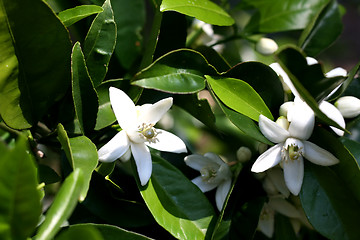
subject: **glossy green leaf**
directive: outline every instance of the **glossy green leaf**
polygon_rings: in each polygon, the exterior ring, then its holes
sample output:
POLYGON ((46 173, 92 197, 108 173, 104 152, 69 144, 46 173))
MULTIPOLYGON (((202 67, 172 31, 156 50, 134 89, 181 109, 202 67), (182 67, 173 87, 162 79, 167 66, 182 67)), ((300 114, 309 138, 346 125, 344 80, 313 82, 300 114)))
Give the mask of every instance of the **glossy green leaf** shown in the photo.
POLYGON ((81 136, 72 138, 68 138, 67 134, 62 125, 60 123, 57 128, 58 134, 58 138, 66 155, 67 158, 70 162, 74 170, 81 169, 82 171, 84 185, 80 197, 80 201, 84 200, 86 196, 88 191, 92 173, 96 167, 98 162, 98 158, 97 149, 95 145, 91 141, 91 140, 84 136, 81 136))
POLYGON ((207 126, 211 128, 215 127, 215 117, 207 100, 205 99, 199 99, 197 94, 194 94, 190 95, 175 95, 174 98, 174 104, 182 108, 196 118, 207 126))
POLYGON ((248 8, 250 6, 256 10, 246 27, 244 31, 251 32, 260 32, 267 33, 302 29, 306 27, 314 16, 330 1, 328 0, 312 0, 308 1, 288 0, 285 5, 283 0, 262 1, 246 0, 242 4, 246 4, 248 8))
POLYGON ((205 81, 203 75, 206 74, 216 74, 216 70, 210 65, 209 65, 204 57, 196 51, 188 49, 180 49, 168 53, 155 61, 154 63, 144 70, 136 75, 135 79, 132 84, 146 88, 154 89, 174 93, 195 93, 205 88, 205 81))
POLYGON ((122 67, 129 69, 134 63, 139 56, 141 52, 143 46, 142 42, 143 42, 142 36, 140 33, 142 30, 145 23, 146 16, 145 9, 145 2, 142 0, 116 0, 112 2, 112 6, 114 13, 115 20, 117 28, 117 40, 115 49, 114 54, 119 61, 122 67))
POLYGON ((358 239, 360 236, 360 230, 358 226, 358 214, 360 211, 360 205, 352 193, 352 189, 347 186, 331 169, 306 162, 305 167, 304 179, 301 192, 300 193, 300 197, 303 208, 310 222, 315 229, 327 238, 343 240, 348 239, 358 239))
POLYGON ((81 192, 83 188, 83 175, 81 169, 75 169, 65 180, 55 198, 52 204, 46 214, 44 222, 40 226, 35 237, 32 239, 37 240, 45 240, 52 239, 60 229, 60 227, 70 216, 75 208, 80 196, 81 192))
POLYGON ((40 195, 37 189, 38 182, 37 179, 34 161, 26 151, 29 151, 26 140, 21 136, 13 149, 1 152, 0 161, 0 238, 5 240, 18 239, 25 239, 31 236, 39 220, 41 212, 40 195))
POLYGON ((216 98, 217 102, 224 113, 229 120, 239 129, 248 136, 258 141, 265 143, 269 145, 273 145, 273 143, 269 141, 266 137, 264 137, 260 131, 259 127, 255 124, 253 120, 252 120, 248 117, 229 108, 222 103, 218 98, 216 98))
POLYGON ((200 20, 210 24, 222 26, 229 26, 234 24, 234 19, 226 12, 220 7, 214 3, 208 0, 193 0, 189 1, 181 0, 163 0, 160 7, 160 11, 176 11, 189 16, 194 17, 200 20))
POLYGON ((311 56, 315 56, 331 45, 334 41, 338 38, 342 31, 342 24, 339 7, 336 0, 331 0, 327 6, 317 15, 315 16, 313 20, 303 32, 299 44, 306 53, 311 56))
POLYGON ((92 224, 89 223, 85 224, 80 224, 72 225, 67 229, 62 232, 55 240, 76 240, 80 239, 93 240, 112 240, 116 239, 137 240, 149 240, 150 238, 115 226, 102 224, 92 224))
POLYGON ((360 204, 360 168, 357 162, 351 154, 337 138, 327 131, 323 129, 315 129, 312 137, 310 140, 322 147, 332 152, 341 162, 332 167, 332 168, 337 175, 346 185, 350 189, 357 200, 360 204))
POLYGON ((158 156, 152 155, 153 167, 152 175, 148 184, 144 187, 140 186, 141 194, 144 199, 146 204, 157 222, 174 236, 179 239, 204 239, 207 233, 206 232, 215 216, 213 208, 201 191, 176 168, 166 161, 158 156))
POLYGON ((344 138, 341 139, 341 141, 344 145, 350 152, 354 157, 356 160, 358 165, 360 165, 360 143, 344 137, 344 138))
POLYGON ((223 75, 224 77, 228 77, 240 79, 248 83, 259 94, 266 104, 269 109, 274 113, 277 113, 280 105, 284 102, 284 94, 283 87, 279 78, 277 74, 268 66, 262 63, 258 62, 242 62, 244 63, 237 64, 223 75))
POLYGON ((77 22, 89 16, 102 12, 103 10, 100 6, 92 5, 82 5, 76 7, 59 12, 58 16, 60 19, 64 24, 64 25, 68 27, 77 22))
POLYGON ((340 84, 344 81, 344 78, 339 76, 340 77, 326 78, 324 75, 320 64, 308 65, 305 58, 300 50, 292 47, 285 48, 276 55, 276 57, 281 66, 285 71, 291 80, 294 86, 305 102, 310 106, 317 116, 325 123, 338 128, 344 129, 331 119, 326 116, 318 107, 318 102, 322 101, 326 97, 340 84))
POLYGON ((29 128, 41 118, 48 111, 50 107, 64 95, 70 84, 70 61, 71 45, 68 33, 60 21, 44 1, 32 0, 27 1, 15 0, 0 0, 0 50, 1 54, 0 59, 0 114, 2 118, 7 125, 13 128, 20 129, 29 128))
POLYGON ((95 126, 98 108, 98 97, 88 73, 85 63, 84 56, 81 49, 79 41, 73 46, 72 61, 72 92, 74 103, 76 116, 80 126, 81 132, 85 134, 93 130, 95 126))
POLYGON ((108 69, 108 65, 113 52, 115 47, 116 39, 116 24, 114 18, 113 11, 111 5, 110 0, 106 0, 102 8, 104 9, 103 12, 99 13, 92 23, 84 42, 84 53, 87 67, 94 86, 97 87, 104 79, 108 69))
POLYGON ((50 167, 46 165, 43 164, 39 164, 37 168, 39 177, 39 181, 40 183, 44 182, 46 184, 50 184, 58 182, 61 180, 60 176, 50 167))
POLYGON ((206 75, 206 80, 210 85, 212 90, 221 101, 230 108, 258 122, 260 114, 264 115, 270 119, 273 119, 272 115, 270 111, 262 99, 256 91, 247 83, 239 79, 231 78, 214 78, 206 75))

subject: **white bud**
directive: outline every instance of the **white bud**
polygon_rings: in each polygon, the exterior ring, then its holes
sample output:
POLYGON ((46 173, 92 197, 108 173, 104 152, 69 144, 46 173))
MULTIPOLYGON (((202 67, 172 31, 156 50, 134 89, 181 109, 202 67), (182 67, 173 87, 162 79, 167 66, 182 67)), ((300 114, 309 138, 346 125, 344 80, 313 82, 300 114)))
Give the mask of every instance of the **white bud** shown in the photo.
POLYGON ((251 158, 252 154, 250 149, 246 147, 243 146, 239 148, 236 153, 238 161, 242 163, 249 161, 251 158))
POLYGON ((278 48, 278 46, 276 42, 272 39, 268 38, 261 38, 256 44, 256 51, 264 55, 270 55, 274 53, 278 48))
POLYGON ((281 127, 286 130, 289 128, 289 122, 286 117, 282 116, 280 116, 276 121, 277 124, 281 127))
POLYGON ((360 99, 357 98, 352 96, 346 96, 338 99, 335 103, 335 105, 339 110, 343 116, 343 117, 348 118, 352 118, 358 116, 360 113, 360 99))
POLYGON ((294 102, 290 101, 283 103, 280 107, 279 112, 280 116, 284 116, 284 117, 288 118, 288 114, 290 109, 293 107, 294 107, 294 102))

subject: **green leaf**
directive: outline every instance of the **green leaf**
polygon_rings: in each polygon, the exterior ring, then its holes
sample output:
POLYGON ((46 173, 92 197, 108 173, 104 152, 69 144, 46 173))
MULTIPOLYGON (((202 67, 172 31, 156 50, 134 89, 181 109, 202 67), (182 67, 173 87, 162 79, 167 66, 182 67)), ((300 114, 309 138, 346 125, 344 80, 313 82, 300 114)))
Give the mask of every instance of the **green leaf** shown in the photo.
POLYGON ((312 0, 308 1, 288 0, 285 5, 283 0, 263 1, 246 0, 242 3, 254 8, 256 11, 251 18, 245 29, 246 32, 260 32, 267 33, 302 29, 306 27, 314 16, 330 1, 328 0, 312 0))
POLYGON ((190 95, 175 95, 174 98, 174 104, 182 108, 210 128, 214 128, 215 126, 215 117, 207 100, 205 99, 198 99, 198 95, 197 94, 194 94, 190 95))
POLYGON ((89 223, 85 224, 80 224, 72 225, 67 229, 61 232, 61 234, 55 240, 76 240, 80 239, 95 240, 112 240, 116 239, 137 240, 147 240, 151 239, 147 237, 134 232, 128 231, 124 229, 115 226, 102 224, 94 224, 89 223))
POLYGON ((82 171, 84 185, 81 191, 80 201, 83 201, 86 197, 90 182, 92 173, 96 167, 98 162, 98 158, 97 149, 95 145, 91 141, 91 140, 84 136, 81 136, 72 138, 68 138, 67 134, 62 125, 60 123, 57 128, 58 134, 58 138, 66 155, 67 158, 70 162, 74 170, 81 169, 82 171))
POLYGON ((165 11, 176 11, 189 16, 194 17, 200 20, 210 24, 222 26, 229 26, 234 24, 234 19, 226 12, 220 7, 214 3, 208 0, 194 0, 190 1, 178 0, 163 0, 160 7, 160 11, 164 12, 165 11))
POLYGON ((44 182, 46 185, 49 184, 55 183, 60 181, 61 179, 59 175, 50 167, 46 165, 42 164, 39 164, 37 169, 38 171, 38 172, 40 183, 44 182))
POLYGON ((217 102, 219 105, 221 109, 229 120, 239 129, 248 136, 258 141, 265 143, 269 145, 273 145, 273 143, 269 141, 266 137, 264 137, 260 131, 259 127, 255 124, 253 120, 252 120, 248 117, 242 114, 232 110, 226 106, 216 97, 217 102))
POLYGON ((21 129, 29 128, 48 112, 49 108, 64 95, 70 84, 70 61, 71 45, 68 32, 46 3, 36 0, 23 1, 19 0, 0 0, 0 50, 1 54, 0 59, 0 114, 5 123, 12 128, 21 129))
POLYGON ((306 53, 311 56, 315 56, 328 47, 338 38, 342 31, 342 24, 339 7, 336 0, 329 1, 329 3, 319 14, 315 16, 311 24, 304 30, 300 39, 299 44, 306 53))
POLYGON ((306 60, 301 51, 301 50, 291 47, 283 48, 279 53, 276 54, 276 58, 291 80, 294 86, 302 98, 312 109, 321 120, 327 124, 343 130, 345 130, 334 121, 325 115, 318 107, 318 102, 320 102, 332 92, 337 86, 343 82, 344 78, 339 76, 340 77, 326 78, 324 75, 320 64, 308 65, 306 60))
POLYGON ((96 122, 97 113, 98 107, 98 97, 88 73, 85 63, 84 56, 81 49, 79 41, 73 46, 72 61, 72 92, 74 103, 76 115, 79 122, 80 128, 82 133, 85 134, 93 130, 95 126, 96 122))
POLYGON ((116 24, 114 18, 113 11, 111 7, 110 0, 106 0, 102 8, 104 9, 103 12, 99 13, 93 22, 89 30, 84 42, 84 53, 88 70, 94 85, 96 88, 103 81, 107 72, 109 62, 115 47, 116 39, 116 24))
POLYGON ((143 46, 142 42, 142 36, 140 33, 142 30, 145 23, 146 16, 145 9, 145 2, 142 0, 116 0, 112 2, 112 6, 114 13, 115 20, 117 28, 117 40, 115 49, 114 54, 119 61, 122 67, 129 69, 134 63, 139 56, 141 52, 143 46))
MULTIPOLYGON (((26 151, 29 151, 26 140, 21 136, 13 149, 1 152, 0 161, 0 238, 5 240, 18 239, 25 239, 31 236, 38 222, 41 212, 40 195, 37 189, 38 184, 35 165, 32 158, 26 151)), ((5 146, 2 150, 6 150, 5 146)))
POLYGON ((344 137, 340 139, 342 140, 341 141, 344 145, 350 152, 354 157, 356 160, 358 165, 360 165, 360 143, 356 141, 354 141, 350 139, 344 137))
POLYGON ((68 27, 77 22, 89 16, 102 12, 103 10, 100 6, 92 5, 82 5, 76 7, 59 12, 58 16, 65 26, 68 27))
POLYGON ((136 75, 135 79, 132 84, 146 88, 154 89, 167 92, 176 93, 195 93, 205 88, 204 74, 216 74, 216 70, 212 66, 208 64, 205 58, 199 53, 193 50, 187 49, 180 49, 168 53, 158 59, 151 65, 136 75))
POLYGON ((152 175, 148 184, 144 187, 139 186, 141 194, 144 199, 146 204, 157 222, 174 236, 179 239, 204 239, 207 233, 206 232, 215 216, 213 208, 201 191, 176 168, 166 161, 158 156, 152 155, 153 167, 152 175))
POLYGON ((283 87, 279 78, 277 74, 268 66, 262 63, 258 62, 244 62, 236 65, 228 71, 222 76, 240 79, 246 82, 253 87, 255 91, 259 94, 266 104, 271 111, 272 112, 278 112, 279 106, 283 103, 284 99, 284 92, 283 87))
POLYGON ((52 204, 47 212, 44 222, 40 226, 34 240, 45 240, 52 239, 60 229, 60 226, 69 218, 73 211, 75 207, 80 196, 81 192, 83 188, 83 175, 81 169, 75 169, 65 180, 55 198, 52 204))
POLYGON ((212 90, 221 101, 230 108, 253 119, 258 122, 260 114, 264 115, 270 119, 273 119, 272 115, 270 111, 262 99, 254 89, 247 83, 241 80, 232 78, 214 78, 209 76, 205 76, 207 81, 210 85, 212 90))
POLYGON ((315 229, 327 238, 338 240, 353 239, 359 239, 360 235, 360 230, 358 226, 358 213, 360 212, 359 201, 356 200, 352 192, 330 168, 316 165, 306 162, 305 167, 304 180, 300 194, 300 197, 303 208, 310 222, 315 229))
POLYGON ((294 229, 291 223, 289 218, 285 216, 280 214, 276 214, 275 217, 275 240, 282 240, 293 239, 297 239, 297 237, 294 231, 294 229))

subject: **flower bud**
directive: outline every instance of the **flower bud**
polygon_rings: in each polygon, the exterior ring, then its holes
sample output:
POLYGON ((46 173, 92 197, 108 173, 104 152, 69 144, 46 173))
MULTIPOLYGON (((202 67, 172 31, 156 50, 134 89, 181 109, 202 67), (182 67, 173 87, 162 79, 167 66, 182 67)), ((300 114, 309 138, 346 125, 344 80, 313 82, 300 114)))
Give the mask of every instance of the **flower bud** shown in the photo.
POLYGON ((348 118, 352 118, 358 116, 360 113, 360 99, 357 98, 352 96, 346 96, 338 99, 335 103, 335 105, 339 110, 343 116, 343 117, 348 118))
POLYGON ((243 146, 239 148, 236 153, 238 161, 242 163, 249 161, 251 158, 252 154, 250 149, 246 147, 243 146))
POLYGON ((281 127, 286 130, 289 128, 289 121, 285 118, 287 117, 281 116, 276 120, 276 123, 281 127))
POLYGON ((285 116, 283 117, 288 118, 289 109, 293 107, 294 106, 294 102, 290 101, 283 103, 280 107, 279 112, 280 116, 285 116))
POLYGON ((274 53, 278 48, 278 47, 277 43, 273 40, 269 38, 261 38, 256 44, 256 51, 264 55, 270 55, 274 53))

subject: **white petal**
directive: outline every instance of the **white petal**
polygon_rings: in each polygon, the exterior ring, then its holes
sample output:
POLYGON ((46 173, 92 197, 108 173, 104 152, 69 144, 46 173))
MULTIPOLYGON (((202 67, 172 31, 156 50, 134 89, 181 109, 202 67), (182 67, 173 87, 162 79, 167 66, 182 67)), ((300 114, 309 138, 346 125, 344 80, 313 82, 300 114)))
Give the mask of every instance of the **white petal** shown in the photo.
POLYGON ((216 205, 219 211, 221 211, 226 198, 229 192, 231 185, 231 179, 228 180, 224 181, 217 187, 217 188, 215 196, 216 205))
POLYGON ((280 126, 263 115, 260 115, 259 118, 259 127, 263 135, 268 139, 273 142, 278 143, 285 141, 290 135, 288 131, 284 129, 280 126))
POLYGON ((345 97, 341 97, 336 101, 335 105, 339 110, 344 117, 348 118, 352 118, 358 116, 360 113, 360 99, 357 98, 353 96, 343 96, 345 97))
POLYGON ((155 137, 159 140, 155 143, 153 143, 145 142, 146 145, 160 151, 164 151, 176 153, 180 153, 187 152, 186 146, 185 144, 180 138, 173 134, 164 130, 161 130, 157 129, 157 133, 158 131, 160 133, 155 137))
POLYGON ((136 111, 135 106, 133 102, 122 90, 112 87, 110 87, 109 90, 110 101, 114 112, 116 117, 119 124, 122 129, 128 129, 137 124, 136 117, 136 111))
POLYGON ((202 192, 205 192, 215 189, 218 185, 217 181, 216 183, 210 183, 202 180, 201 176, 197 177, 192 180, 193 183, 199 187, 202 192))
POLYGON ((203 168, 207 166, 209 163, 207 158, 201 155, 197 154, 191 154, 193 155, 186 156, 184 159, 185 163, 190 167, 194 169, 199 171, 203 168))
POLYGON ((340 67, 338 67, 336 68, 331 70, 327 73, 325 75, 327 78, 336 77, 340 76, 345 77, 347 76, 347 71, 344 69, 340 67))
POLYGON ((251 169, 252 172, 256 172, 257 173, 265 171, 270 168, 273 167, 278 164, 281 160, 281 152, 283 145, 284 144, 278 144, 272 147, 265 152, 261 155, 258 158, 253 165, 251 169))
POLYGON ((142 123, 150 124, 154 124, 155 125, 171 107, 173 103, 173 100, 170 96, 169 98, 163 99, 157 102, 149 107, 145 107, 147 108, 141 110, 141 113, 139 117, 139 121, 142 123))
POLYGON ((292 160, 288 159, 283 162, 284 176, 285 182, 288 188, 292 194, 297 195, 298 195, 301 189, 302 184, 303 180, 304 173, 303 156, 298 156, 300 157, 296 160, 292 160))
POLYGON ((333 165, 339 163, 339 160, 332 154, 326 150, 308 141, 303 141, 305 153, 304 151, 304 157, 308 160, 315 164, 323 166, 328 166, 333 165))
POLYGON ((294 137, 298 138, 302 140, 307 140, 311 135, 312 134, 315 122, 315 117, 314 113, 310 107, 304 102, 296 99, 295 104, 291 111, 291 122, 288 131, 289 131, 291 136, 294 137))
POLYGON ((112 139, 98 150, 98 152, 99 160, 103 162, 112 162, 114 161, 123 155, 129 148, 129 140, 127 136, 125 131, 121 131, 115 135, 112 139))
POLYGON ((290 79, 286 73, 278 63, 273 63, 269 65, 283 80, 286 85, 288 86, 292 93, 296 96, 300 96, 290 79))
POLYGON ((152 164, 151 155, 149 150, 145 144, 141 143, 132 143, 131 141, 131 150, 136 164, 137 170, 141 184, 142 186, 146 185, 149 180, 151 176, 152 170, 152 164))
POLYGON ((268 204, 277 212, 278 212, 290 218, 300 218, 300 214, 299 212, 294 206, 284 199, 279 197, 271 197, 268 204))
POLYGON ((276 188, 283 196, 287 197, 291 194, 290 193, 285 183, 283 171, 279 168, 273 168, 268 171, 267 170, 267 175, 270 180, 276 188))
MULTIPOLYGON (((341 113, 335 106, 330 103, 326 101, 322 101, 319 105, 320 110, 327 116, 338 124, 342 127, 345 128, 345 121, 342 114, 341 113)), ((331 128, 337 135, 342 136, 344 135, 344 131, 341 130, 337 128, 331 126, 331 128)))
POLYGON ((205 157, 209 159, 210 161, 215 163, 219 165, 223 165, 225 163, 217 154, 210 152, 206 153, 205 152, 204 157, 205 157))
POLYGON ((318 62, 315 58, 310 57, 306 57, 307 64, 310 66, 310 65, 314 65, 319 63, 318 62))
POLYGON ((262 212, 265 212, 266 210, 266 213, 261 215, 259 219, 258 225, 258 229, 269 238, 273 238, 272 237, 274 233, 274 212, 265 202, 262 212))

